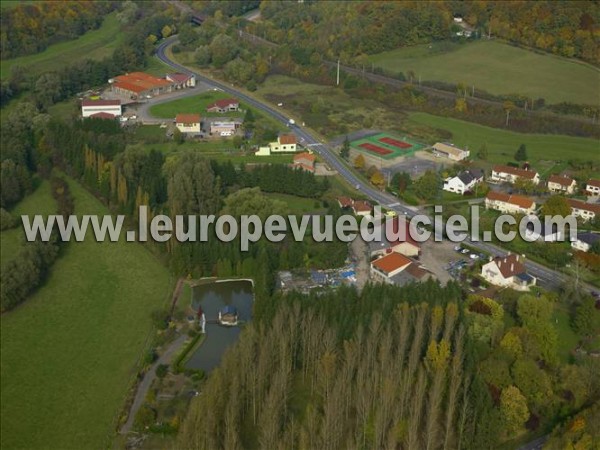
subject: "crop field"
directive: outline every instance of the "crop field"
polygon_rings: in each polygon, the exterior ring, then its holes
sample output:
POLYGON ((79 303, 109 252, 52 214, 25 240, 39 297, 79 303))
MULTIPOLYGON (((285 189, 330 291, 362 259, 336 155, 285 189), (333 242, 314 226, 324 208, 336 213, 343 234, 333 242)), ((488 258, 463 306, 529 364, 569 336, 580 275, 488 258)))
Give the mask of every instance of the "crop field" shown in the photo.
POLYGON ((413 71, 416 79, 424 81, 441 81, 453 83, 461 83, 496 94, 522 94, 535 98, 544 98, 547 103, 557 103, 565 101, 584 104, 596 104, 600 94, 600 70, 589 65, 557 56, 540 54, 496 41, 481 41, 464 44, 444 42, 407 47, 372 55, 370 59, 374 65, 393 73, 413 71))
POLYGON ((351 142, 349 145, 359 151, 366 152, 384 159, 391 159, 403 156, 411 155, 415 152, 423 148, 425 145, 417 142, 409 138, 405 137, 400 138, 387 133, 381 133, 374 135, 365 137, 351 142))
POLYGON ((76 39, 55 44, 50 46, 45 50, 39 53, 1 61, 0 77, 4 78, 9 75, 12 66, 20 66, 26 68, 28 73, 41 73, 47 71, 57 70, 79 59, 91 59, 98 60, 111 55, 122 39, 123 35, 119 28, 119 24, 115 12, 106 17, 100 28, 88 32, 76 39))
MULTIPOLYGON (((48 281, 19 307, 1 317, 1 344, 2 360, 0 381, 2 394, 1 410, 2 422, 1 447, 8 449, 88 449, 109 448, 115 428, 117 415, 123 405, 126 392, 135 375, 136 364, 142 353, 151 329, 151 312, 167 303, 173 284, 168 272, 147 250, 137 243, 115 242, 97 243, 91 235, 82 243, 71 242, 51 269, 48 281)), ((77 214, 108 214, 108 210, 76 182, 70 181, 77 214)))
POLYGON ((493 163, 504 163, 514 160, 514 155, 520 144, 525 144, 527 148, 528 159, 534 165, 541 160, 562 161, 569 159, 577 159, 585 161, 595 160, 598 156, 598 141, 594 139, 561 135, 529 134, 519 133, 488 127, 451 118, 447 118, 423 113, 411 113, 407 125, 426 126, 436 129, 442 129, 453 133, 450 141, 459 147, 470 149, 473 157, 484 143, 488 151, 488 162, 493 163))

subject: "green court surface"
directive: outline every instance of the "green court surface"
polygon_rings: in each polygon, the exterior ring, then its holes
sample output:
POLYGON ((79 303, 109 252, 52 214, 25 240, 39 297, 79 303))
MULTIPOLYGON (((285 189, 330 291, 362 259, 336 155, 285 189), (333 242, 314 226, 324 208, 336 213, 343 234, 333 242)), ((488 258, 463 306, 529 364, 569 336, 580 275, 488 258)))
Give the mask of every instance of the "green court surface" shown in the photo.
POLYGON ((368 155, 382 158, 388 160, 403 156, 413 155, 417 151, 425 147, 425 145, 410 138, 405 136, 400 137, 389 133, 379 133, 374 135, 368 136, 351 142, 351 147, 368 155))

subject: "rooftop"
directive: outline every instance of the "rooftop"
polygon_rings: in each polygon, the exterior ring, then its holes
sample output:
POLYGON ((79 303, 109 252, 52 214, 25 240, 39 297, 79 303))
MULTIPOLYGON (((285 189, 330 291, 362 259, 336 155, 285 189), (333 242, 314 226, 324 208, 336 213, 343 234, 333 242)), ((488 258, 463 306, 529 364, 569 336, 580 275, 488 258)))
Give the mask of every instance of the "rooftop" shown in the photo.
POLYGON ((115 77, 115 86, 137 93, 152 89, 171 85, 172 83, 164 78, 160 78, 141 72, 133 72, 128 74, 122 75, 115 77))
POLYGON ((506 173, 524 178, 530 179, 534 179, 537 174, 537 172, 533 170, 522 169, 505 165, 498 165, 493 167, 493 171, 499 173, 506 173))
POLYGON ((301 160, 307 160, 313 162, 315 161, 316 157, 316 155, 307 152, 303 152, 303 153, 296 154, 293 158, 294 162, 301 160))
POLYGON ((219 99, 212 103, 207 106, 207 110, 210 109, 217 107, 220 108, 226 108, 232 105, 238 106, 239 105, 239 101, 233 98, 230 98, 226 99, 219 99))
POLYGON ((192 74, 176 73, 170 73, 172 74, 167 74, 167 77, 172 80, 178 83, 183 83, 187 81, 192 78, 192 74))
POLYGON ((500 192, 493 191, 489 191, 486 197, 487 200, 493 201, 497 201, 511 204, 527 209, 531 208, 534 204, 533 200, 527 197, 518 195, 511 195, 500 192))
POLYGON ((503 258, 499 257, 494 258, 494 261, 501 273, 504 278, 509 278, 516 275, 521 274, 526 272, 524 265, 520 261, 519 255, 514 254, 509 254, 503 258))
POLYGON ((200 123, 201 118, 199 114, 177 114, 176 119, 176 123, 193 124, 200 123))
POLYGON ((589 179, 586 184, 590 186, 592 186, 600 188, 600 180, 593 179, 589 179))
POLYGON ((600 233, 586 232, 582 232, 584 233, 578 233, 577 236, 577 240, 581 241, 589 245, 591 245, 595 243, 596 242, 600 241, 600 233))
POLYGON ((372 262, 372 266, 385 273, 389 273, 406 266, 412 263, 410 259, 396 252, 393 252, 372 262))
POLYGON ((572 178, 566 176, 560 175, 551 175, 548 180, 549 183, 554 183, 559 184, 562 186, 567 187, 571 186, 574 181, 572 178))
POLYGON ((600 204, 588 203, 580 200, 572 199, 567 199, 567 201, 570 207, 576 209, 589 211, 593 212, 597 214, 600 214, 600 204))
POLYGON ((466 153, 466 150, 461 149, 450 144, 444 143, 439 143, 439 142, 433 145, 433 149, 439 152, 445 153, 447 154, 451 154, 458 157, 462 156, 465 151, 466 153))
POLYGON ((81 106, 120 106, 121 104, 121 100, 111 100, 99 99, 97 100, 85 99, 81 101, 81 106))
POLYGON ((296 144, 297 142, 296 136, 293 134, 283 134, 278 137, 278 141, 280 145, 287 145, 296 144))

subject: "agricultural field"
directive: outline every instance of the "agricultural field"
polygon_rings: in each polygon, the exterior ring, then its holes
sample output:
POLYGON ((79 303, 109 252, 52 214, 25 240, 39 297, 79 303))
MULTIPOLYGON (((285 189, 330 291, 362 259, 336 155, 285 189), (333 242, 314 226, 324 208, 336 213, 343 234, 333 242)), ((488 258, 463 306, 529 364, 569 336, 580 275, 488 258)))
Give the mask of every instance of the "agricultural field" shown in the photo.
MULTIPOLYGON (((1 348, 2 354, 1 381, 2 448, 43 449, 96 449, 109 447, 126 393, 136 375, 136 365, 143 352, 151 331, 151 312, 167 303, 174 283, 167 270, 141 245, 134 243, 98 243, 89 235, 85 242, 68 244, 63 255, 53 265, 47 282, 19 307, 1 317, 1 348)), ((108 210, 76 182, 70 181, 77 214, 107 214, 108 210)))
POLYGON ((18 65, 27 69, 27 73, 40 73, 59 69, 79 59, 91 59, 98 60, 111 55, 122 39, 123 34, 120 30, 120 25, 116 17, 116 13, 112 13, 106 17, 100 28, 88 32, 76 39, 55 44, 50 46, 45 50, 39 53, 1 61, 0 77, 4 78, 10 74, 11 67, 18 65))
POLYGON ((50 184, 47 180, 43 180, 33 193, 24 198, 11 212, 13 216, 17 221, 18 225, 13 228, 5 230, 0 233, 0 266, 4 266, 4 264, 14 258, 18 253, 25 239, 20 216, 25 215, 32 216, 36 214, 41 214, 45 216, 56 213, 56 204, 51 193, 50 184))
MULTIPOLYGON (((214 90, 204 92, 198 95, 186 97, 163 103, 161 103, 151 106, 149 111, 151 115, 157 118, 162 118, 169 119, 174 118, 179 113, 198 113, 202 116, 217 117, 243 117, 244 113, 239 111, 230 112, 223 114, 206 112, 206 107, 217 100, 222 99, 231 98, 231 96, 223 92, 214 90)), ((240 102, 240 108, 245 109, 244 105, 240 102)))
POLYGON ((590 65, 552 55, 540 54, 496 41, 481 41, 465 44, 441 42, 397 49, 370 56, 370 60, 374 66, 393 73, 403 72, 406 76, 409 71, 414 72, 415 78, 424 81, 440 81, 454 83, 461 83, 496 94, 523 94, 535 98, 544 98, 547 103, 569 102, 585 104, 596 104, 600 93, 600 70, 590 65))
POLYGON ((436 116, 425 113, 411 113, 405 124, 409 130, 412 126, 422 126, 449 131, 452 135, 451 141, 457 146, 470 149, 474 156, 482 145, 486 144, 488 151, 488 161, 492 163, 505 163, 512 160, 515 153, 520 144, 526 144, 529 161, 535 166, 538 161, 545 160, 559 161, 569 159, 577 159, 585 161, 595 160, 598 154, 598 143, 595 139, 556 135, 532 134, 518 133, 484 126, 451 118, 436 116))

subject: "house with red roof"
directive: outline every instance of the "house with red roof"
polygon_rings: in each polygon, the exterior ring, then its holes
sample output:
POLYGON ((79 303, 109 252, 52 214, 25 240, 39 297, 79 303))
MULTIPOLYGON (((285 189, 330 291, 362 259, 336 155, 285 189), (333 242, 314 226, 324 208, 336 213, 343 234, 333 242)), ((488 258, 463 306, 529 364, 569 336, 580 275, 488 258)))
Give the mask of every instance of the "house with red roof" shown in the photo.
POLYGON ((84 99, 81 103, 81 112, 83 118, 89 117, 93 115, 98 113, 102 113, 111 114, 112 118, 122 116, 122 107, 121 100, 113 100, 99 99, 95 100, 89 99, 84 99))
POLYGON ((220 99, 212 103, 207 106, 206 111, 210 113, 225 113, 239 110, 239 101, 235 99, 231 98, 225 99, 220 99))
POLYGON ((584 221, 594 220, 596 217, 600 217, 600 204, 596 203, 590 203, 575 199, 567 199, 568 204, 571 208, 571 215, 584 221))
POLYGON ((591 196, 600 196, 600 180, 593 179, 589 179, 586 184, 586 189, 585 191, 586 195, 591 196))
POLYGON ((551 175, 548 180, 547 186, 549 191, 555 193, 562 193, 570 195, 574 193, 577 185, 575 180, 569 177, 562 175, 551 175))
POLYGON ((196 79, 195 75, 191 74, 179 73, 173 73, 165 75, 166 80, 174 83, 174 86, 176 89, 191 88, 195 87, 196 83, 196 79))
POLYGON ((496 257, 492 259, 487 263, 482 266, 481 275, 487 282, 496 286, 507 287, 521 291, 527 291, 536 284, 536 278, 527 273, 521 257, 519 255, 509 253, 503 257, 496 257))
POLYGON ((297 139, 295 135, 291 133, 287 134, 283 134, 279 135, 276 142, 272 142, 265 146, 261 146, 255 154, 257 156, 268 156, 274 153, 291 153, 297 151, 297 139))
POLYGON ((500 182, 504 182, 514 184, 517 180, 521 179, 529 181, 536 185, 539 184, 540 180, 539 173, 533 170, 528 169, 524 169, 503 165, 498 165, 493 167, 490 179, 491 181, 500 182))
POLYGON ((176 89, 176 83, 163 78, 159 78, 142 72, 133 72, 118 76, 111 80, 111 89, 114 93, 132 98, 133 99, 148 98, 170 92, 176 89))
POLYGON ((489 191, 485 199, 485 205, 486 209, 494 209, 504 213, 515 214, 531 214, 535 211, 536 207, 535 201, 527 197, 519 195, 514 195, 506 194, 501 192, 489 191))
POLYGON ((387 283, 387 284, 404 285, 414 282, 420 282, 432 277, 432 274, 422 266, 405 256, 395 252, 393 252, 380 257, 371 262, 371 277, 373 281, 387 283))
POLYGON ((297 168, 313 173, 315 172, 315 165, 316 155, 308 152, 305 152, 294 155, 293 162, 293 167, 297 168))
POLYGON ((200 114, 177 114, 175 122, 176 127, 183 133, 201 133, 201 118, 200 114))

